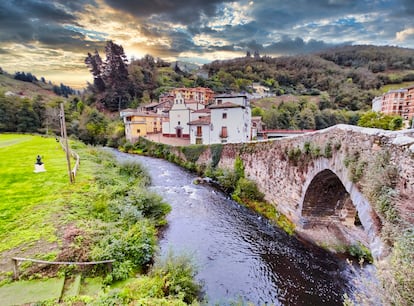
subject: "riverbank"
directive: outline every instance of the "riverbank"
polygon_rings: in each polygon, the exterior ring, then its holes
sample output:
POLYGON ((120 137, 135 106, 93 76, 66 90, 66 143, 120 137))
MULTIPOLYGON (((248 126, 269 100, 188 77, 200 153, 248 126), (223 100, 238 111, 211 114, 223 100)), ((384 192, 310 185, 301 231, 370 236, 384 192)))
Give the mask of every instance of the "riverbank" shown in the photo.
MULTIPOLYGON (((31 135, 2 135, 0 137, 0 153, 3 158, 0 162, 1 193, 0 210, 4 218, 0 219, 1 250, 0 257, 3 264, 0 270, 2 294, 12 295, 11 304, 19 304, 19 291, 24 291, 34 284, 19 281, 41 282, 52 277, 63 277, 63 285, 58 298, 53 295, 53 303, 64 302, 97 303, 101 300, 110 300, 115 304, 121 304, 138 299, 152 303, 170 302, 176 304, 190 303, 197 298, 199 287, 193 280, 194 268, 189 260, 171 257, 155 259, 158 229, 166 223, 165 216, 171 209, 160 197, 148 190, 149 178, 145 171, 136 163, 117 163, 111 154, 97 148, 90 147, 78 142, 71 142, 71 147, 81 156, 81 166, 74 184, 69 183, 65 154, 54 138, 31 135), (19 280, 13 279, 13 268, 10 257, 28 257, 33 259, 60 263, 51 266, 47 264, 19 264, 19 280), (64 262, 88 262, 114 260, 109 270, 104 266, 77 268, 64 262), (74 296, 66 296, 67 281, 81 274, 80 288, 74 296), (96 286, 98 290, 83 294, 87 277, 100 279, 96 286), (36 155, 41 155, 46 172, 33 172, 36 155), (120 285, 120 280, 125 282, 114 292, 102 289, 120 285), (174 273, 181 274, 181 279, 170 279, 174 273), (143 289, 142 284, 152 284, 143 289)), ((23 302, 43 302, 29 299, 23 302)))

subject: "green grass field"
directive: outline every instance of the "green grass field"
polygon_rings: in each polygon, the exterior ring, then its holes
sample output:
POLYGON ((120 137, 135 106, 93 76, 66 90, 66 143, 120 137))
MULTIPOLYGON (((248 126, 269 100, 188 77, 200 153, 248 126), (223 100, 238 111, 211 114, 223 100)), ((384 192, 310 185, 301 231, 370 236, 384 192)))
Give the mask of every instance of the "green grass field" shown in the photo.
POLYGON ((65 196, 69 193, 71 187, 69 181, 65 154, 60 145, 54 138, 50 138, 30 135, 0 134, 0 252, 24 245, 29 245, 41 239, 50 242, 57 241, 56 228, 56 220, 52 217, 63 208, 65 196), (37 155, 41 155, 47 172, 33 173, 37 155))

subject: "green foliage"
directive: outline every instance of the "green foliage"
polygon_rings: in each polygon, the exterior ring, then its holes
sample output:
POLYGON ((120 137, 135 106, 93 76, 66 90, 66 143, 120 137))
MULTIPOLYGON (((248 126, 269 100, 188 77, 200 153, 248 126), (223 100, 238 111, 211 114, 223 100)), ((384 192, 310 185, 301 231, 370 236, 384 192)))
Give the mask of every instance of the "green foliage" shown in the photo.
POLYGON ((236 188, 233 194, 232 193, 233 198, 237 198, 242 200, 246 200, 262 201, 264 198, 264 193, 260 192, 255 182, 250 180, 243 177, 242 177, 238 180, 236 188))
POLYGON ((344 164, 348 169, 348 175, 350 180, 354 183, 355 183, 359 182, 364 174, 367 163, 365 160, 360 159, 360 153, 357 151, 346 156, 344 160, 344 164))
POLYGON ((221 158, 222 148, 223 150, 223 145, 221 144, 212 144, 211 146, 210 144, 211 158, 211 167, 215 168, 218 164, 221 158))
POLYGON ((101 260, 114 259, 113 268, 111 275, 110 280, 121 280, 130 277, 134 271, 141 270, 145 268, 151 261, 155 251, 156 241, 156 231, 154 225, 146 220, 140 220, 127 229, 115 230, 112 227, 112 232, 101 239, 95 248, 92 253, 95 260, 101 260))
POLYGON ((414 228, 412 227, 402 232, 400 237, 396 240, 391 259, 391 273, 392 271, 391 279, 382 273, 382 280, 386 291, 392 305, 414 305, 414 275, 413 264, 414 260, 413 256, 414 252, 414 228))
POLYGON ((147 190, 137 188, 129 191, 126 197, 125 197, 123 205, 135 207, 144 217, 153 219, 160 225, 166 223, 165 216, 170 212, 171 208, 170 205, 164 202, 161 196, 147 190))
POLYGON ((395 188, 398 175, 398 169, 393 165, 389 163, 390 159, 390 153, 387 151, 380 151, 371 162, 367 164, 366 174, 363 183, 363 191, 370 201, 375 205, 376 209, 387 222, 396 223, 399 221, 398 211, 394 205, 394 201, 396 194, 395 188))
POLYGON ((386 130, 397 130, 401 128, 403 121, 401 117, 397 115, 386 115, 382 113, 370 111, 363 114, 358 121, 358 125, 364 127, 378 128, 386 130))
POLYGON ((293 165, 297 166, 302 154, 302 152, 300 148, 296 147, 294 148, 290 148, 287 152, 288 159, 293 165))
POLYGON ((187 160, 188 161, 193 163, 197 162, 197 161, 202 153, 204 152, 207 147, 203 145, 188 145, 190 146, 185 146, 181 147, 181 150, 185 156, 187 160))
POLYGON ((348 251, 350 255, 357 258, 360 263, 362 259, 364 262, 373 263, 373 258, 369 248, 358 242, 357 244, 352 244, 354 245, 349 246, 348 251))
POLYGON ((262 108, 258 107, 253 107, 252 110, 252 116, 258 116, 263 117, 265 113, 265 112, 262 108))
POLYGON ((123 162, 118 165, 120 175, 123 175, 128 177, 132 179, 140 179, 140 182, 146 185, 150 185, 150 177, 146 169, 143 168, 142 165, 136 162, 131 162, 125 161, 127 162, 123 162))
POLYGON ((237 175, 235 171, 233 171, 225 169, 226 170, 219 171, 214 175, 217 179, 220 185, 224 190, 224 191, 229 193, 233 192, 236 187, 238 181, 240 177, 237 175))
POLYGON ((236 156, 234 163, 234 171, 238 179, 243 178, 244 178, 244 167, 242 159, 238 156, 236 156))
POLYGON ((191 303, 196 300, 200 292, 201 286, 194 281, 196 269, 190 257, 185 255, 174 256, 173 252, 169 252, 164 258, 159 258, 157 259, 153 268, 150 273, 151 276, 163 279, 164 282, 163 289, 165 296, 167 296, 180 299, 186 303, 191 303))
POLYGON ((331 158, 332 156, 332 146, 331 142, 328 141, 325 146, 324 155, 327 158, 331 158))
POLYGON ((177 305, 182 306, 190 304, 197 305, 197 298, 200 292, 201 287, 194 279, 196 271, 194 265, 189 257, 185 255, 175 256, 171 252, 164 258, 157 258, 154 266, 148 275, 140 276, 129 282, 119 289, 113 289, 106 293, 100 295, 96 300, 93 305, 124 305, 137 303, 140 305, 177 305))

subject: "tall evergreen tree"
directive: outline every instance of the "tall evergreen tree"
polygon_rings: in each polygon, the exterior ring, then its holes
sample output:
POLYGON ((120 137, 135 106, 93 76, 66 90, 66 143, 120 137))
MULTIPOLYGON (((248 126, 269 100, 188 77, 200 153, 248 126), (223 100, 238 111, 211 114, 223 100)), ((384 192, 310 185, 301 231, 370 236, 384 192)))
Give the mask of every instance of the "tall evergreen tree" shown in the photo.
POLYGON ((118 110, 126 105, 130 98, 128 91, 129 82, 128 79, 128 62, 122 46, 116 44, 109 40, 105 48, 106 58, 103 68, 103 78, 106 88, 105 97, 101 100, 107 109, 113 111, 118 110))
POLYGON ((105 84, 103 80, 103 62, 97 50, 96 49, 94 54, 88 53, 88 55, 85 59, 85 63, 89 68, 91 73, 92 73, 94 80, 94 89, 98 92, 103 92, 105 89, 105 84))

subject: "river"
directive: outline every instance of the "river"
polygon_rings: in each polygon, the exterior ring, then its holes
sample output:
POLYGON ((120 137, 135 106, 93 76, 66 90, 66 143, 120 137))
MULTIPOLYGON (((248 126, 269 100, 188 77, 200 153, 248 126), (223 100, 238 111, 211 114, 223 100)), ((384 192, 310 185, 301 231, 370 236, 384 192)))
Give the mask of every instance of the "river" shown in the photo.
POLYGON ((192 256, 197 266, 197 278, 202 284, 208 304, 229 305, 233 302, 249 302, 255 305, 342 305, 343 294, 349 290, 351 282, 349 268, 344 261, 317 247, 305 244, 274 226, 254 212, 236 203, 223 193, 208 185, 193 185, 196 176, 175 165, 164 160, 116 152, 117 159, 139 161, 148 171, 152 179, 152 190, 163 197, 173 208, 168 217, 168 224, 160 240, 160 251, 163 255, 171 250, 176 254, 186 253, 192 256))

